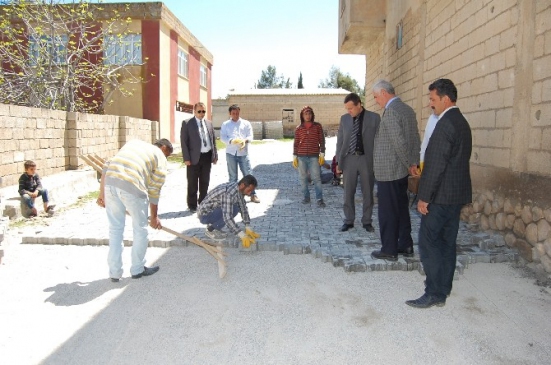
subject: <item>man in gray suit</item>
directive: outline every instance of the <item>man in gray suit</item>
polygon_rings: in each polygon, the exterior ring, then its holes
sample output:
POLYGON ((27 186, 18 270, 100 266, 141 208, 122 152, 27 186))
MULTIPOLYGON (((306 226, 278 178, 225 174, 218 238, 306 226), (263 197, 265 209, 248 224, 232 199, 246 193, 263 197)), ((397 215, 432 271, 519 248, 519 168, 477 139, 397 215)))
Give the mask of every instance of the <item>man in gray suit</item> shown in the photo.
POLYGON ((337 139, 336 151, 337 165, 337 173, 342 173, 344 192, 344 203, 343 208, 345 219, 340 231, 346 231, 354 226, 355 214, 355 205, 354 198, 357 186, 358 175, 363 198, 362 221, 363 228, 370 232, 375 232, 372 223, 374 177, 373 166, 373 151, 375 134, 379 126, 380 118, 378 114, 365 110, 362 105, 360 97, 354 93, 349 93, 344 100, 344 104, 348 113, 341 116, 337 139))
POLYGON ((461 208, 472 201, 472 188, 470 174, 470 158, 472 150, 472 138, 470 126, 456 105, 457 89, 450 79, 440 79, 429 85, 430 97, 430 105, 439 119, 429 141, 425 154, 424 164, 418 194, 418 211, 422 214, 419 238, 420 256, 426 276, 425 285, 425 293, 419 299, 406 301, 408 305, 418 308, 425 308, 445 305, 446 299, 451 292, 456 263, 456 241, 459 225, 461 208))
POLYGON ((413 241, 411 235, 411 224, 409 212, 409 199, 407 193, 408 173, 417 174, 417 166, 419 162, 420 140, 415 113, 412 108, 396 97, 394 87, 388 81, 380 80, 373 87, 373 94, 376 101, 384 110, 380 125, 375 137, 374 158, 374 169, 378 190, 378 214, 382 246, 381 250, 372 252, 371 257, 378 259, 396 261, 399 253, 405 256, 413 256, 413 241))
POLYGON ((194 105, 194 117, 182 122, 180 138, 183 158, 183 160, 187 168, 187 204, 190 212, 195 213, 198 205, 204 199, 207 194, 210 180, 211 164, 216 164, 218 159, 214 130, 211 122, 205 118, 206 109, 204 104, 200 102, 194 105), (199 197, 196 196, 199 189, 199 197))

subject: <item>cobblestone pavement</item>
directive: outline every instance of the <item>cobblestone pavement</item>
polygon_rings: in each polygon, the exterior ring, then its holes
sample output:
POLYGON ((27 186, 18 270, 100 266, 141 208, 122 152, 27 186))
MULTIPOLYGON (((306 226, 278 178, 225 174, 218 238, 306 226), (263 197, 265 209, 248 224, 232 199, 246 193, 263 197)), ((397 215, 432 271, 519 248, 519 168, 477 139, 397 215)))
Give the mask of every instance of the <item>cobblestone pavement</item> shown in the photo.
MULTIPOLYGON (((305 205, 301 203, 302 198, 296 172, 291 166, 292 142, 266 141, 265 143, 250 145, 250 152, 253 171, 259 182, 257 193, 261 200, 260 204, 248 203, 252 227, 263 236, 249 250, 280 251, 284 254, 310 254, 337 267, 343 267, 345 271, 367 272, 389 270, 422 271, 418 256, 417 239, 421 216, 412 208, 411 215, 415 254, 413 258, 400 258, 395 262, 371 259, 370 253, 381 248, 380 243, 376 204, 373 216, 374 233, 365 232, 361 225, 361 194, 359 189, 356 196, 356 226, 345 233, 338 231, 343 222, 342 202, 343 198, 343 187, 324 184, 323 190, 326 207, 321 209, 315 202, 305 205)), ((105 211, 92 202, 83 206, 62 212, 49 220, 49 226, 27 228, 22 237, 22 243, 96 245, 108 244, 108 226, 105 211)), ((186 184, 186 171, 177 164, 171 164, 171 171, 163 188, 159 206, 159 214, 164 226, 190 236, 195 236, 209 243, 204 234, 204 226, 200 224, 196 216, 188 211, 185 200, 186 184)), ((498 262, 513 261, 518 258, 517 252, 506 247, 503 239, 499 234, 479 233, 462 221, 458 237, 458 259, 456 272, 460 274, 470 264, 478 262, 498 262)), ((166 232, 150 229, 150 246, 162 247, 185 246, 191 244, 166 232)), ((213 166, 211 177, 211 188, 227 180, 225 152, 221 150, 219 163, 213 166)), ((327 138, 327 154, 329 160, 334 154, 336 137, 327 138)), ((224 246, 238 249, 240 240, 230 235, 224 242, 224 246)), ((132 239, 131 225, 127 222, 127 228, 124 235, 125 243, 129 245, 132 239)), ((315 196, 311 185, 311 195, 315 196)))

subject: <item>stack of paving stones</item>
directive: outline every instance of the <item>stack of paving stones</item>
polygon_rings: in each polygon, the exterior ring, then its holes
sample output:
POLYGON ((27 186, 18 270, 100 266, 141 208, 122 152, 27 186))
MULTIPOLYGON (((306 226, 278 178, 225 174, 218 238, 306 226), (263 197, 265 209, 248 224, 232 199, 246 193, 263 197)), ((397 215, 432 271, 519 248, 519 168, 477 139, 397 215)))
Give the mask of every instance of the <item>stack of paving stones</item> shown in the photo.
MULTIPOLYGON (((412 259, 400 256, 397 262, 371 259, 371 252, 381 248, 378 229, 377 204, 374 209, 373 223, 377 230, 373 233, 366 232, 361 226, 361 191, 356 191, 356 218, 355 227, 346 232, 339 231, 343 221, 342 203, 343 191, 341 186, 322 185, 326 208, 318 208, 315 199, 314 186, 310 186, 311 204, 301 204, 302 194, 297 178, 297 172, 291 166, 292 143, 275 141, 250 146, 251 160, 255 176, 259 182, 257 193, 261 200, 260 204, 248 203, 252 228, 262 235, 257 244, 248 249, 240 248, 240 239, 230 234, 222 243, 225 247, 238 249, 244 253, 248 251, 281 251, 283 255, 306 254, 349 272, 362 272, 394 270, 423 272, 418 253, 417 238, 421 217, 413 208, 410 212, 411 216, 415 255, 412 259)), ((45 244, 108 245, 108 225, 104 209, 91 202, 83 207, 60 212, 50 219, 48 227, 30 227, 23 236, 23 243, 45 244)), ((163 188, 159 206, 159 216, 164 226, 188 236, 195 236, 206 242, 211 242, 204 235, 205 228, 198 220, 196 216, 188 211, 185 203, 186 175, 185 169, 174 163, 163 188)), ((468 265, 480 262, 489 263, 515 261, 518 257, 517 250, 506 246, 504 238, 499 234, 476 232, 477 226, 462 222, 459 229, 456 273, 461 274, 468 265)), ((194 245, 164 231, 150 230, 150 246, 161 247, 182 247, 194 245)), ((227 180, 225 153, 221 150, 218 163, 212 167, 211 188, 227 180)), ((124 235, 125 246, 131 245, 132 239, 131 221, 128 217, 124 235)), ((333 156, 329 148, 334 147, 335 138, 328 138, 328 156, 333 156)))

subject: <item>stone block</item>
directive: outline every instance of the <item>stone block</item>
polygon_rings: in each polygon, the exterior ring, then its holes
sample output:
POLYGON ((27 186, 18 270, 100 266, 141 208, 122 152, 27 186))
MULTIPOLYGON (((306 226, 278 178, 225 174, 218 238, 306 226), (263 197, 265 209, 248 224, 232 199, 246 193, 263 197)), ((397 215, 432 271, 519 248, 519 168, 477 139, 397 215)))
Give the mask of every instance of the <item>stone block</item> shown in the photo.
POLYGON ((540 219, 537 223, 537 242, 541 242, 547 239, 550 235, 551 231, 551 227, 549 223, 544 219, 540 219))
POLYGON ((303 253, 303 249, 302 245, 296 244, 287 244, 284 249, 283 251, 284 255, 293 254, 301 254, 303 253))
POLYGON ((549 238, 545 240, 543 244, 545 248, 546 254, 551 257, 551 238, 549 238))
POLYGON ((551 273, 551 258, 548 256, 542 256, 540 259, 540 261, 543 267, 547 273, 551 273))
POLYGON ((357 259, 355 260, 351 260, 345 263, 344 268, 345 272, 366 272, 367 270, 367 266, 363 260, 357 259))
POLYGON ((517 218, 514 223, 513 226, 513 232, 514 232, 516 236, 523 238, 525 237, 526 227, 522 219, 521 218, 517 218))
POLYGON ((521 218, 524 223, 524 224, 528 224, 532 222, 532 211, 531 206, 527 205, 523 207, 521 214, 521 218))
POLYGON ((535 223, 531 223, 526 226, 525 237, 528 242, 533 246, 534 245, 538 242, 538 231, 537 226, 535 223))
POLYGON ((525 260, 529 262, 532 262, 532 245, 531 245, 526 241, 521 239, 517 239, 514 246, 518 249, 519 253, 520 256, 525 260))
POLYGON ((277 243, 273 242, 263 242, 258 244, 258 250, 261 251, 278 251, 278 247, 277 243))

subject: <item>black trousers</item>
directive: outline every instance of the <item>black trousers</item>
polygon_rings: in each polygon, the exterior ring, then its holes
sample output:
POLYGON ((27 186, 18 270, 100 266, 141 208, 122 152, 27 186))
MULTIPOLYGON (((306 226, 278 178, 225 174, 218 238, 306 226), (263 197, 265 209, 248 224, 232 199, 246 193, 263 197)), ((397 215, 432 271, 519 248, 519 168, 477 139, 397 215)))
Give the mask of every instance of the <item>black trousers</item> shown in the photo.
POLYGON ((197 209, 197 205, 204 199, 207 194, 210 180, 210 175, 212 163, 212 151, 205 153, 201 153, 198 163, 194 165, 187 166, 187 205, 189 209, 197 209), (196 195, 199 190, 199 197, 196 195))
POLYGON ((377 182, 378 192, 378 213, 382 247, 381 252, 392 255, 397 255, 398 250, 403 250, 414 245, 411 235, 411 224, 409 212, 409 201, 407 193, 407 177, 398 180, 391 181, 377 182))

